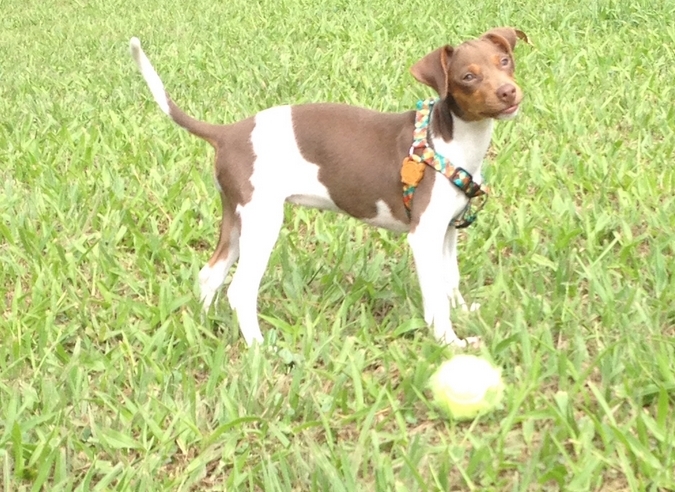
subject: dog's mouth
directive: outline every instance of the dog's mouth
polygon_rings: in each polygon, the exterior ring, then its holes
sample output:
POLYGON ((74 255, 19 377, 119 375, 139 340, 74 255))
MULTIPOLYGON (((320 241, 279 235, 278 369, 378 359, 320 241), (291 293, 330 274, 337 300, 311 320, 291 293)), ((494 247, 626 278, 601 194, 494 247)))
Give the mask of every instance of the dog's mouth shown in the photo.
POLYGON ((519 109, 519 103, 508 107, 499 112, 496 116, 496 119, 510 119, 515 117, 519 109))

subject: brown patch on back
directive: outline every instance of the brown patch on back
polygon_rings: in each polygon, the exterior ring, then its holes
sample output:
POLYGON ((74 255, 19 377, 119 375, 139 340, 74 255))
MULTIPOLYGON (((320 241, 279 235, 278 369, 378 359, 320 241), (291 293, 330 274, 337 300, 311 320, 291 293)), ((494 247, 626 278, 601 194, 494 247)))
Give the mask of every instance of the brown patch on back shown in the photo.
POLYGON ((401 167, 404 158, 408 153, 413 137, 415 111, 400 114, 380 113, 366 109, 336 104, 309 104, 292 107, 292 118, 294 130, 299 149, 306 160, 319 166, 318 180, 328 189, 331 198, 341 210, 359 219, 371 219, 377 216, 377 202, 381 200, 388 206, 394 218, 407 224, 409 220, 402 199, 401 167))
POLYGON ((215 160, 215 176, 232 209, 235 210, 237 205, 243 205, 250 201, 253 191, 250 179, 253 172, 253 165, 256 158, 251 141, 251 134, 255 126, 255 121, 253 116, 231 125, 225 126, 215 140, 216 155, 215 160))

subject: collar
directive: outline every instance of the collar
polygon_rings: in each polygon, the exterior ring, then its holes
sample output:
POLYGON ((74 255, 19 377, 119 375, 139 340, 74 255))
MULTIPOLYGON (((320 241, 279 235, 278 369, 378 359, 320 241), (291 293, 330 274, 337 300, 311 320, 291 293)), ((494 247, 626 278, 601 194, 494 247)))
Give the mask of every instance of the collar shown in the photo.
POLYGON ((451 225, 460 228, 468 227, 476 220, 478 212, 483 208, 488 196, 488 190, 485 185, 476 183, 470 173, 459 167, 455 167, 444 157, 436 152, 429 141, 429 130, 434 104, 439 100, 430 98, 417 103, 413 141, 408 156, 404 159, 401 174, 403 185, 403 199, 406 209, 410 215, 414 191, 421 180, 425 169, 429 166, 449 179, 451 183, 461 190, 469 200, 466 207, 451 221, 451 225))

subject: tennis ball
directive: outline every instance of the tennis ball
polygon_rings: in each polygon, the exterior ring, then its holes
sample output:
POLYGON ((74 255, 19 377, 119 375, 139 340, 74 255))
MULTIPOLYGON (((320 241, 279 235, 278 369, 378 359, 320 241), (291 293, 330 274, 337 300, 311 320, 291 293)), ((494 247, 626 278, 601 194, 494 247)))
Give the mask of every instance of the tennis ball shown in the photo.
POLYGON ((472 419, 479 414, 488 412, 496 407, 502 399, 504 387, 501 376, 501 371, 484 358, 466 354, 459 354, 441 364, 430 380, 430 387, 432 391, 435 403, 452 417, 458 420, 472 419))

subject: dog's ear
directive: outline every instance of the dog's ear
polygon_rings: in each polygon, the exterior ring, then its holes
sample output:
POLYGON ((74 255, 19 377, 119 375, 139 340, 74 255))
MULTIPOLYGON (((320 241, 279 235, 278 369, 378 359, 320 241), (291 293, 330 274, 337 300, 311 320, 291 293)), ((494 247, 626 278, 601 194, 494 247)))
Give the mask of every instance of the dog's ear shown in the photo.
POLYGON ((518 39, 522 39, 525 43, 530 44, 528 37, 523 31, 508 27, 501 27, 492 29, 484 34, 483 34, 482 38, 490 41, 504 48, 508 52, 512 51, 514 48, 518 39))
POLYGON ((453 46, 447 45, 433 51, 414 64, 410 70, 416 80, 434 89, 442 99, 446 95, 448 82, 447 77, 447 73, 449 62, 453 52, 453 46))

